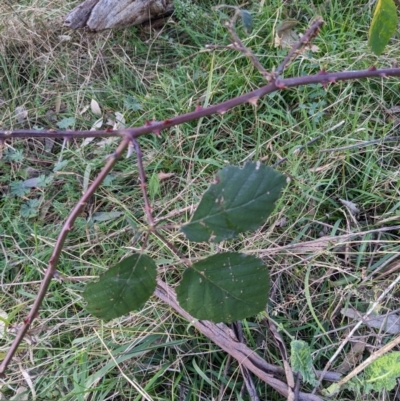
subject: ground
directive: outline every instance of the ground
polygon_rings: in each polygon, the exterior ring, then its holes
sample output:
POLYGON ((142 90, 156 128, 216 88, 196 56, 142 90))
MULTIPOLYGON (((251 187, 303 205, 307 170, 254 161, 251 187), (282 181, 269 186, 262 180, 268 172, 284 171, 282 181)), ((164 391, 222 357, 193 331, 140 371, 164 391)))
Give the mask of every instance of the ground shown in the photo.
MULTIPOLYGON (((237 250, 262 257, 269 266, 272 283, 269 310, 288 346, 293 337, 310 343, 315 368, 322 369, 346 335, 348 325, 354 322, 340 313, 349 304, 362 312, 396 276, 395 258, 399 248, 399 161, 397 141, 363 142, 397 135, 400 99, 398 78, 343 82, 325 87, 311 86, 277 92, 261 100, 257 108, 248 103, 226 113, 170 129, 159 138, 153 135, 140 139, 155 218, 165 218, 169 225, 168 238, 192 260, 218 250, 237 250), (189 244, 176 228, 185 223, 218 169, 229 163, 241 165, 248 160, 260 160, 271 166, 287 155, 288 160, 276 168, 291 180, 268 223, 258 231, 217 247, 189 244), (326 245, 283 249, 290 244, 317 240, 322 236, 333 236, 370 231, 337 247, 326 245), (292 151, 320 135, 320 139, 300 153, 292 151), (339 199, 351 202, 360 212, 355 213, 339 199)), ((222 23, 224 14, 212 10, 208 1, 191 6, 180 0, 175 15, 160 28, 143 27, 97 34, 70 31, 62 27, 63 16, 78 2, 27 0, 0 5, 0 129, 37 128, 87 129, 124 118, 126 126, 140 126, 148 120, 166 118, 193 110, 197 104, 211 105, 260 87, 264 79, 243 55, 226 48, 207 50, 205 44, 229 45, 229 36, 222 23)), ((247 400, 247 394, 241 395, 243 381, 238 365, 162 303, 152 297, 143 310, 105 324, 86 313, 81 295, 86 281, 95 278, 128 252, 140 251, 144 240, 135 233, 146 225, 136 166, 133 157, 121 160, 79 218, 64 248, 58 271, 76 281, 53 283, 33 331, 18 353, 2 386, 2 399, 10 399, 25 388, 29 395, 24 399, 51 400, 247 400)), ((23 319, 32 302, 63 221, 116 146, 117 140, 72 141, 63 146, 62 141, 30 139, 7 141, 0 160, 0 231, 1 311, 13 325, 23 319)), ((288 50, 273 46, 275 31, 280 21, 290 18, 298 20, 298 31, 302 33, 314 16, 320 14, 326 23, 315 43, 320 52, 305 51, 285 73, 286 77, 315 73, 323 69, 331 71, 365 69, 372 65, 387 67, 396 64, 400 54, 397 34, 379 59, 371 53, 366 40, 372 9, 353 1, 283 3, 275 0, 245 4, 255 20, 253 30, 248 36, 240 27, 238 32, 268 70, 276 66, 288 50)), ((243 322, 246 342, 270 363, 281 364, 281 356, 267 329, 264 313, 243 322)), ((161 274, 173 285, 185 268, 162 242, 153 237, 146 245, 146 253, 157 261, 161 274)), ((363 326, 357 333, 366 344, 365 357, 378 345, 389 341, 393 335, 363 326)), ((261 399, 282 400, 271 388, 255 381, 261 399)), ((396 288, 380 306, 380 312, 396 310, 396 288)), ((1 333, 1 354, 7 350, 13 334, 1 333)), ((334 362, 333 370, 339 366, 351 349, 350 343, 334 362)), ((354 394, 342 392, 337 399, 354 399, 354 394)))

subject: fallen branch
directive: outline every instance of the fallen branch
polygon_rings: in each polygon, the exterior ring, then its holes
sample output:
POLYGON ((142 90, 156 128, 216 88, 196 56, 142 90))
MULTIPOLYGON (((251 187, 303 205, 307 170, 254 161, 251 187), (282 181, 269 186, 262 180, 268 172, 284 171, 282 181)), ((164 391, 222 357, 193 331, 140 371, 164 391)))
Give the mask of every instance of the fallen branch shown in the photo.
POLYGON ((63 25, 71 29, 89 28, 92 31, 99 31, 109 29, 119 29, 140 24, 149 20, 159 18, 173 11, 173 0, 86 0, 71 11, 66 17, 63 25))
MULTIPOLYGON (((258 377, 287 398, 289 391, 287 384, 282 381, 275 378, 271 373, 275 373, 284 374, 284 369, 269 364, 252 350, 248 348, 245 344, 238 341, 233 331, 224 324, 217 324, 207 321, 200 321, 195 319, 178 305, 174 291, 165 283, 161 280, 159 280, 156 288, 155 295, 169 305, 192 324, 192 325, 204 335, 209 338, 217 345, 258 377)), ((318 396, 302 392, 299 392, 299 401, 322 401, 322 399, 318 396)))

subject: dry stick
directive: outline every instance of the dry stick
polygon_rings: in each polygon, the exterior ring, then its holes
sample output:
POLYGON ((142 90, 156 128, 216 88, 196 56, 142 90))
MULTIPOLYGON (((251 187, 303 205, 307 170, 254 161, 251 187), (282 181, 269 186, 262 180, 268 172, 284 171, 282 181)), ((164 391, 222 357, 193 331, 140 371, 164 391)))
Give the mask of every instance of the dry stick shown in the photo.
MULTIPOLYGON (((237 360, 240 364, 244 366, 267 384, 286 397, 289 395, 288 386, 282 381, 277 379, 267 372, 272 371, 268 368, 275 365, 270 365, 256 353, 244 344, 238 341, 234 333, 224 323, 216 324, 208 321, 198 320, 193 317, 181 307, 177 301, 175 291, 158 278, 155 295, 165 302, 186 319, 200 332, 207 337, 211 339, 218 346, 237 360)), ((299 392, 299 401, 322 401, 321 398, 315 395, 299 392)), ((279 368, 281 374, 283 369, 279 368)), ((272 368, 276 370, 277 366, 272 368)))
POLYGON ((272 319, 268 319, 268 323, 270 330, 274 337, 276 343, 280 351, 285 371, 286 378, 288 386, 288 391, 289 393, 287 397, 287 401, 296 401, 295 394, 295 381, 293 373, 288 359, 288 355, 287 350, 285 344, 272 319))
MULTIPOLYGON (((252 401, 260 401, 257 392, 256 387, 251 376, 251 374, 247 368, 240 363, 240 367, 244 381, 245 386, 248 393, 252 401)), ((245 344, 244 337, 241 322, 237 320, 237 322, 232 323, 231 327, 238 341, 245 344)))
POLYGON ((325 371, 327 371, 333 362, 337 357, 345 346, 351 339, 354 334, 362 324, 366 321, 376 308, 387 295, 400 281, 400 274, 386 289, 371 306, 366 313, 353 328, 350 332, 342 342, 334 354, 329 360, 326 365, 320 377, 316 386, 313 391, 313 395, 321 383, 324 377, 325 371))
POLYGON ((320 153, 335 152, 339 151, 365 147, 375 144, 378 144, 386 142, 396 142, 400 141, 400 136, 390 136, 379 139, 373 140, 360 142, 356 144, 340 147, 321 150, 320 153))
POLYGON ((37 316, 41 305, 51 281, 56 271, 56 267, 60 257, 64 243, 66 239, 82 209, 86 204, 113 167, 122 153, 128 145, 129 139, 124 139, 113 154, 109 158, 105 166, 73 209, 67 219, 59 235, 52 254, 50 258, 46 272, 34 303, 28 315, 21 326, 6 355, 0 366, 0 377, 4 376, 5 370, 16 352, 19 345, 23 339, 33 321, 37 316))

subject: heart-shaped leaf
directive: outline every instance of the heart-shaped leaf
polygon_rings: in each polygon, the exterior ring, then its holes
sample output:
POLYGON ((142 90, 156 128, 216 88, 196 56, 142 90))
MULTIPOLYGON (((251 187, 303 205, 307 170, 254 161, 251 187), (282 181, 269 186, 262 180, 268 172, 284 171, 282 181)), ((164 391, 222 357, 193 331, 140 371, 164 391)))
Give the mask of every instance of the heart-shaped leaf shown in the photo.
POLYGON ((135 254, 126 258, 111 268, 101 276, 98 282, 87 284, 83 294, 84 299, 87 303, 86 309, 93 315, 105 320, 109 320, 126 314, 131 311, 141 308, 154 292, 156 285, 156 280, 157 268, 155 263, 152 259, 145 255, 139 254, 135 254))
POLYGON ((286 178, 282 174, 259 162, 248 162, 241 168, 234 166, 228 166, 217 172, 216 181, 204 194, 201 201, 190 222, 181 229, 189 240, 197 242, 209 241, 214 242, 219 242, 226 239, 232 238, 245 231, 254 230, 263 225, 274 208, 276 200, 280 197, 281 192, 286 183, 286 178))
POLYGON ((232 252, 214 255, 198 262, 187 268, 176 291, 179 304, 188 312, 197 319, 210 320, 214 322, 230 322, 252 316, 263 310, 267 304, 269 289, 269 277, 268 270, 263 261, 253 256, 232 252))

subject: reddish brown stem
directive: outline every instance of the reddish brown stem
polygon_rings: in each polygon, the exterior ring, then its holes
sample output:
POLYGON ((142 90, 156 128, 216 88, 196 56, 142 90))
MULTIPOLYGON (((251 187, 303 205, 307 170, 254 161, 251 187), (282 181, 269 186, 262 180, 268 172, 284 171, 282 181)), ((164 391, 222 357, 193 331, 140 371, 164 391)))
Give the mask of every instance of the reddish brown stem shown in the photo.
POLYGON ((59 260, 64 243, 66 239, 82 209, 109 173, 121 155, 128 145, 129 139, 124 139, 113 154, 109 158, 106 164, 100 173, 89 187, 87 191, 82 197, 71 212, 66 221, 58 237, 52 254, 48 263, 48 266, 41 284, 38 294, 32 307, 28 315, 25 319, 5 357, 0 366, 0 376, 4 376, 4 374, 19 345, 22 341, 34 319, 37 317, 39 310, 52 279, 56 271, 56 267, 59 260))
POLYGON ((275 72, 275 76, 278 77, 281 75, 286 67, 295 57, 298 53, 303 48, 311 42, 318 33, 320 29, 324 22, 321 17, 317 17, 311 26, 301 38, 291 49, 288 54, 282 62, 277 68, 275 72))
POLYGON ((266 95, 279 90, 291 87, 295 87, 313 84, 320 84, 324 85, 341 81, 368 78, 379 77, 400 76, 400 68, 377 69, 373 68, 362 70, 329 73, 324 71, 317 74, 313 75, 282 79, 278 79, 260 88, 243 95, 236 97, 224 102, 205 108, 198 108, 192 112, 167 119, 163 121, 151 122, 139 127, 120 130, 116 130, 111 132, 105 130, 91 131, 62 131, 44 130, 40 131, 30 130, 22 130, 8 131, 0 130, 0 139, 28 137, 75 138, 106 136, 123 136, 128 135, 131 140, 150 133, 160 133, 162 130, 218 113, 222 114, 234 107, 247 103, 253 104, 258 99, 266 95))

